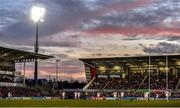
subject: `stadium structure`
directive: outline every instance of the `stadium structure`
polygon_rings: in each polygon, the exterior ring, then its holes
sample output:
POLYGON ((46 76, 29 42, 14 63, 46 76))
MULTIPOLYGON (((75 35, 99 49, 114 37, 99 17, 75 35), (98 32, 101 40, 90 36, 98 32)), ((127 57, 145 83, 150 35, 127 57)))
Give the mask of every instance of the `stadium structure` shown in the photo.
POLYGON ((171 55, 149 56, 118 57, 106 58, 93 58, 79 59, 84 62, 85 68, 86 77, 88 82, 83 89, 79 88, 81 84, 77 82, 73 83, 63 82, 54 80, 50 80, 43 83, 38 88, 26 87, 19 87, 19 84, 13 83, 13 79, 16 75, 15 63, 24 62, 35 62, 33 61, 39 59, 43 60, 51 58, 51 56, 27 52, 13 49, 5 48, 0 47, 0 53, 1 57, 0 68, 1 77, 5 76, 11 78, 11 83, 7 83, 6 81, 4 86, 0 86, 0 100, 1 106, 12 107, 16 106, 19 107, 32 107, 36 106, 41 107, 79 107, 122 107, 126 106, 147 107, 153 106, 158 107, 171 106, 169 107, 179 106, 180 94, 179 88, 180 84, 180 55, 171 55), (166 96, 165 92, 168 90, 170 91, 171 95, 166 96), (147 91, 151 93, 146 98, 144 95, 147 91), (157 101, 150 101, 146 102, 141 100, 148 100, 148 99, 157 101), (10 84, 15 84, 12 88, 10 84), (115 101, 105 101, 107 100, 117 100, 115 101), (170 102, 164 101, 165 99, 170 102), (10 92, 13 95, 9 95, 10 92))
POLYGON ((86 90, 90 89, 97 90, 108 90, 112 91, 112 90, 116 91, 120 90, 121 91, 130 90, 135 91, 139 91, 146 92, 144 91, 159 92, 163 92, 166 90, 170 90, 175 92, 179 92, 180 78, 180 55, 154 55, 150 56, 136 56, 126 57, 128 56, 123 57, 101 58, 87 58, 79 59, 84 62, 87 81, 90 82, 82 89, 86 90))
POLYGON ((0 86, 25 86, 21 83, 14 83, 14 79, 17 77, 23 76, 22 72, 16 71, 15 64, 18 63, 33 62, 38 59, 39 60, 43 60, 48 59, 53 57, 51 56, 41 54, 37 54, 30 52, 23 51, 9 48, 1 47, 0 48, 0 86))

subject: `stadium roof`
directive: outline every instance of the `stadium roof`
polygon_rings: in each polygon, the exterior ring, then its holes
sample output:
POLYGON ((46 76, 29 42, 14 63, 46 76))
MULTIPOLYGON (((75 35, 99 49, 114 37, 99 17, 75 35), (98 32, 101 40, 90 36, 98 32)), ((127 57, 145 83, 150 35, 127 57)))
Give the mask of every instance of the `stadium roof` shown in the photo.
MULTIPOLYGON (((109 65, 107 66, 112 65, 125 64, 129 63, 137 65, 136 64, 148 63, 149 59, 149 55, 145 55, 141 56, 129 56, 121 57, 101 58, 86 58, 78 59, 84 62, 86 64, 96 67, 102 65, 109 65)), ((152 64, 154 64, 158 62, 165 62, 166 60, 166 56, 168 56, 168 62, 172 62, 170 63, 173 64, 177 61, 180 61, 180 55, 151 55, 150 57, 152 64)))
POLYGON ((8 48, 2 47, 0 47, 0 60, 3 61, 8 61, 23 62, 32 62, 36 59, 44 60, 46 59, 53 58, 53 56, 45 55, 41 54, 37 54, 30 52, 28 52, 20 50, 8 48))

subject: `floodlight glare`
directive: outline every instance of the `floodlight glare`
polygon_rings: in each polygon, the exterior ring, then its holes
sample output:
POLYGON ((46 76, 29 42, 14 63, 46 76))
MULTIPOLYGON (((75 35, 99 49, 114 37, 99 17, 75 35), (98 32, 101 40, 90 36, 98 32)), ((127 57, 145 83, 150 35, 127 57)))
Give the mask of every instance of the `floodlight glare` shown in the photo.
POLYGON ((31 17, 34 22, 44 21, 43 20, 43 19, 45 12, 45 8, 37 6, 33 6, 31 9, 31 17))

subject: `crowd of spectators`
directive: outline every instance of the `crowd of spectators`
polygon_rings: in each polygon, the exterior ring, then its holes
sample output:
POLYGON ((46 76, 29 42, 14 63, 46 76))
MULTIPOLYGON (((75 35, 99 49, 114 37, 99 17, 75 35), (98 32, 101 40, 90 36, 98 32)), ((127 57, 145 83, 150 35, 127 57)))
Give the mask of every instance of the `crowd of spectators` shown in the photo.
POLYGON ((4 77, 0 75, 0 82, 13 82, 13 80, 7 77, 4 77))
MULTIPOLYGON (((82 89, 85 85, 87 83, 75 81, 68 82, 70 81, 61 81, 49 80, 49 81, 45 79, 39 79, 38 82, 38 88, 35 88, 35 81, 32 79, 27 79, 26 81, 26 85, 25 87, 11 86, 0 86, 0 97, 8 97, 8 93, 9 93, 13 96, 11 97, 28 97, 45 96, 60 96, 59 91, 63 90, 64 89, 82 89)), ((12 80, 11 83, 13 83, 12 80)))
MULTIPOLYGON (((72 81, 57 81, 54 79, 52 80, 40 79, 38 80, 38 84, 40 87, 44 86, 49 88, 60 89, 58 90, 65 89, 82 89, 86 84, 86 82, 72 81)), ((35 81, 33 79, 30 79, 26 80, 26 85, 30 87, 33 87, 35 85, 35 81)))
MULTIPOLYGON (((127 75, 123 78, 100 78, 96 77, 95 79, 89 87, 89 89, 122 89, 120 90, 127 89, 148 89, 149 78, 148 74, 134 73, 132 73, 127 75)), ((150 77, 150 85, 151 89, 158 89, 165 90, 167 85, 166 82, 166 74, 162 73, 164 74, 151 74, 150 77)), ((179 79, 178 77, 172 76, 170 76, 172 75, 168 76, 168 89, 175 89, 179 79)))
POLYGON ((10 93, 12 97, 22 97, 35 96, 39 96, 40 95, 38 90, 30 88, 24 87, 16 87, 4 86, 0 86, 0 97, 4 98, 7 97, 8 97, 8 93, 10 93))
POLYGON ((74 81, 68 82, 70 81, 53 81, 55 82, 51 81, 50 82, 51 86, 52 86, 56 89, 60 89, 58 90, 65 89, 81 89, 87 84, 84 82, 74 81))
POLYGON ((95 79, 91 85, 90 85, 88 89, 103 89, 107 83, 108 84, 110 81, 110 80, 106 78, 95 78, 95 79))

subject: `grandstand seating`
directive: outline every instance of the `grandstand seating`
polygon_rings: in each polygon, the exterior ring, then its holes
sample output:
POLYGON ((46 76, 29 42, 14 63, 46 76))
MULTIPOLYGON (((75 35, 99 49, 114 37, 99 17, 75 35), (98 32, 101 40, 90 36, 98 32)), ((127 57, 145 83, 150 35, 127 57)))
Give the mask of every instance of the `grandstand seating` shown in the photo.
MULTIPOLYGON (((146 74, 134 73, 133 73, 126 75, 126 77, 124 78, 98 78, 96 77, 94 81, 91 84, 88 89, 148 89, 148 75, 146 74)), ((163 74, 158 75, 156 74, 151 74, 150 82, 151 84, 151 89, 158 89, 165 90, 166 88, 166 76, 163 74)), ((178 84, 179 78, 174 76, 169 76, 168 81, 168 88, 171 89, 175 89, 177 84, 178 84)))

